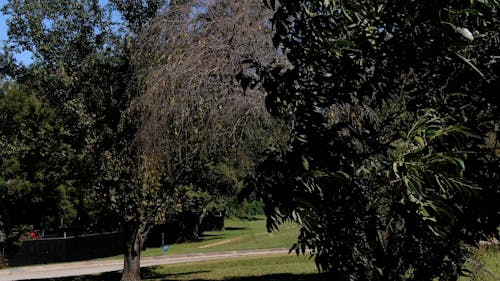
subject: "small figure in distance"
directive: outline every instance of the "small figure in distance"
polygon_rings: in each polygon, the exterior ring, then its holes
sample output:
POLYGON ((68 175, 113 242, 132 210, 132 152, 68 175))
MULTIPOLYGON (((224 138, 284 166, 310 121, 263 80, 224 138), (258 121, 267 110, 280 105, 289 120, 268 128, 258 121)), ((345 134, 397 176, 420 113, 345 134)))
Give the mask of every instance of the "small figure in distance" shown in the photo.
POLYGON ((36 231, 37 230, 32 230, 30 234, 30 238, 33 240, 37 240, 38 239, 38 235, 36 231))

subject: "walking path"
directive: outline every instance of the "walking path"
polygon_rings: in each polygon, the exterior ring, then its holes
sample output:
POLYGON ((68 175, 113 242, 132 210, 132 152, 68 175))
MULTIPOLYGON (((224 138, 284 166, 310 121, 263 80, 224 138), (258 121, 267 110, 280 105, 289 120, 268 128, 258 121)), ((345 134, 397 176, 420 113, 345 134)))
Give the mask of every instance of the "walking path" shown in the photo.
MULTIPOLYGON (((43 265, 39 265, 11 268, 0 270, 0 281, 9 281, 54 278, 95 274, 107 272, 118 271, 123 269, 123 259, 115 259, 113 260, 96 260, 66 263, 43 265)), ((148 267, 152 266, 191 262, 215 260, 257 256, 281 255, 288 254, 288 249, 262 249, 258 250, 254 250, 232 251, 200 254, 178 255, 165 255, 153 257, 149 257, 141 258, 141 267, 148 267)))

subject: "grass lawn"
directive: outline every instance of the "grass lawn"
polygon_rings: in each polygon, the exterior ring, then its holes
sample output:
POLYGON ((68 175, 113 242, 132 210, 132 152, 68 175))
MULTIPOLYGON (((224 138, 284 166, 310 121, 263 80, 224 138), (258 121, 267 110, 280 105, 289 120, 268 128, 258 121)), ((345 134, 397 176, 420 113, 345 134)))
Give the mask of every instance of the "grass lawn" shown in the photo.
POLYGON ((239 250, 277 248, 290 248, 297 239, 299 229, 297 225, 291 223, 287 223, 280 226, 280 230, 269 234, 266 229, 264 216, 258 216, 249 220, 243 220, 235 218, 227 218, 225 221, 225 226, 224 230, 215 232, 205 232, 200 240, 195 242, 176 244, 169 245, 168 253, 163 252, 162 247, 156 248, 149 248, 141 254, 143 257, 163 255, 200 253, 239 250))
MULTIPOLYGON (((144 281, 207 280, 246 281, 285 281, 300 280, 311 281, 316 280, 320 281, 329 279, 324 275, 318 274, 314 262, 307 256, 297 256, 292 254, 280 256, 259 257, 177 264, 142 269, 144 281)), ((251 220, 243 220, 231 218, 225 220, 225 230, 218 232, 206 232, 201 240, 196 242, 169 245, 169 250, 166 254, 161 248, 151 248, 144 251, 143 256, 169 255, 251 249, 268 248, 288 248, 294 243, 298 233, 298 227, 293 224, 286 224, 281 226, 280 231, 269 235, 266 231, 264 217, 257 217, 251 220)), ((483 248, 477 251, 476 256, 468 265, 469 270, 476 273, 473 277, 461 277, 459 281, 500 281, 500 250, 483 248)), ((91 276, 52 279, 44 281, 108 281, 119 280, 121 275, 118 271, 91 276)))
MULTIPOLYGON (((267 257, 244 258, 221 261, 211 261, 153 267, 142 270, 143 281, 166 281, 197 280, 202 281, 207 280, 246 281, 292 281, 296 280, 313 281, 320 281, 327 280, 326 276, 317 273, 314 262, 306 256, 297 256, 293 254, 288 255, 267 257)), ((118 271, 96 275, 66 278, 48 279, 39 281, 107 281, 120 280, 121 275, 118 271)))
MULTIPOLYGON (((308 259, 308 256, 297 256, 290 254, 291 255, 279 256, 234 259, 225 261, 211 261, 171 265, 154 267, 142 270, 143 274, 143 281, 173 281, 196 280, 203 281, 214 280, 237 281, 293 281, 297 280, 310 281, 324 281, 329 280, 326 275, 318 274, 313 261, 308 259)), ((465 277, 458 279, 461 281, 498 281, 498 274, 500 274, 500 250, 491 250, 483 249, 479 251, 478 259, 484 262, 484 266, 479 266, 479 270, 480 274, 472 278, 465 277)), ((117 271, 93 276, 85 276, 73 278, 64 278, 45 280, 41 281, 111 281, 120 279, 120 275, 117 271)))
POLYGON ((475 257, 468 262, 467 267, 473 273, 473 277, 463 277, 458 280, 461 281, 500 281, 500 249, 497 249, 481 247, 481 249, 477 250, 475 254, 475 257))
POLYGON ((301 256, 290 255, 286 256, 236 259, 225 261, 211 261, 180 265, 162 266, 154 268, 145 274, 145 280, 327 280, 323 276, 317 273, 316 267, 313 261, 309 260, 307 256, 301 256))

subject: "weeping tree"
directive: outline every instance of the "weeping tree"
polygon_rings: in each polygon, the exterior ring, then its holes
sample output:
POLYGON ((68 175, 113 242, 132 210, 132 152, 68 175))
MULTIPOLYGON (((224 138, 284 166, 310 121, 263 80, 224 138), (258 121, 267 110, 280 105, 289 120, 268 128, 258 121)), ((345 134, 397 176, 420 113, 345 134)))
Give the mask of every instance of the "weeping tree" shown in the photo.
POLYGON ((482 239, 498 235, 500 188, 498 184, 499 159, 490 143, 498 128, 500 79, 498 49, 500 22, 498 1, 263 1, 273 10, 274 44, 288 59, 289 66, 254 64, 258 78, 267 92, 266 105, 271 114, 293 124, 288 149, 271 148, 247 184, 264 199, 269 228, 276 228, 284 220, 297 221, 302 227, 294 249, 297 253, 310 251, 320 269, 330 273, 340 280, 457 280, 469 255, 469 250, 482 239))
POLYGON ((164 186, 168 186, 169 201, 168 210, 169 215, 179 216, 188 228, 187 238, 197 239, 199 232, 198 226, 208 211, 223 209, 239 190, 244 175, 253 168, 261 150, 273 139, 281 138, 283 127, 271 119, 264 106, 264 96, 261 88, 245 91, 238 82, 238 73, 252 69, 242 68, 242 61, 252 58, 267 64, 281 56, 272 46, 269 13, 259 1, 185 1, 185 3, 172 6, 141 34, 135 64, 140 74, 142 94, 136 101, 135 106, 141 113, 141 125, 138 133, 143 156, 155 163, 155 170, 163 176, 158 178, 164 186))

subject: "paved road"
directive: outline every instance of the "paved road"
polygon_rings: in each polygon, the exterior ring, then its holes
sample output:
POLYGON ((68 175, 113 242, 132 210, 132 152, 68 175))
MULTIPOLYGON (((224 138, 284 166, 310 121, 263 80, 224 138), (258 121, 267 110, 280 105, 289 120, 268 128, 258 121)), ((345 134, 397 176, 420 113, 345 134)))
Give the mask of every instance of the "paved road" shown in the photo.
MULTIPOLYGON (((75 276, 103 273, 122 270, 123 266, 123 259, 117 260, 97 260, 56 264, 28 266, 11 268, 0 270, 0 281, 8 281, 53 278, 75 276)), ((152 266, 190 262, 214 260, 258 256, 281 255, 289 253, 287 249, 263 249, 261 250, 229 251, 223 252, 199 254, 181 255, 164 255, 155 257, 141 258, 141 267, 147 267, 152 266)))

